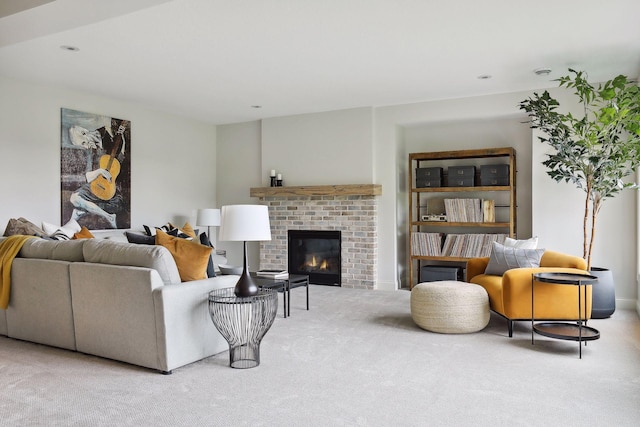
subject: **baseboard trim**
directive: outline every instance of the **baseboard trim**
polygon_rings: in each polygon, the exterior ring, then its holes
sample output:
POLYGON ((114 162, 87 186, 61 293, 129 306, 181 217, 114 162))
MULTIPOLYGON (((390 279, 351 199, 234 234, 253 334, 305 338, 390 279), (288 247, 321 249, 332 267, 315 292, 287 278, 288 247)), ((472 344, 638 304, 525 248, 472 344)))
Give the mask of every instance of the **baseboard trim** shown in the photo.
POLYGON ((398 286, 397 282, 393 281, 377 281, 376 283, 375 290, 398 290, 398 286))
POLYGON ((616 308, 623 309, 627 309, 631 310, 635 309, 639 311, 640 314, 640 301, 631 299, 616 299, 616 308))

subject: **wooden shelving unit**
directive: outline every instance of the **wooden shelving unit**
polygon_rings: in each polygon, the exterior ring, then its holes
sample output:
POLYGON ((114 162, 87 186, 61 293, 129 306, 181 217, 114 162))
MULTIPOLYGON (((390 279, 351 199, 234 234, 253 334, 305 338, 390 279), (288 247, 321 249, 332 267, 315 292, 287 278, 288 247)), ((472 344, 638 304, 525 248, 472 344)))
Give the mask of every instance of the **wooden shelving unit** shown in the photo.
MULTIPOLYGON (((465 234, 492 233, 504 233, 515 239, 517 226, 516 185, 516 153, 512 147, 481 149, 409 154, 408 176, 409 180, 409 232, 408 236, 409 280, 410 289, 418 283, 420 268, 425 265, 464 265, 468 259, 460 257, 414 255, 411 236, 413 232, 456 233, 463 229, 465 234), (446 171, 448 165, 476 165, 476 176, 474 182, 479 185, 480 165, 497 164, 509 164, 509 176, 508 185, 499 186, 439 187, 416 188, 416 168, 441 167, 446 171), (422 221, 422 216, 429 199, 434 197, 457 198, 476 198, 493 199, 497 197, 505 200, 495 206, 497 222, 456 222, 422 221)), ((447 178, 445 173, 442 184, 446 184, 447 178)))

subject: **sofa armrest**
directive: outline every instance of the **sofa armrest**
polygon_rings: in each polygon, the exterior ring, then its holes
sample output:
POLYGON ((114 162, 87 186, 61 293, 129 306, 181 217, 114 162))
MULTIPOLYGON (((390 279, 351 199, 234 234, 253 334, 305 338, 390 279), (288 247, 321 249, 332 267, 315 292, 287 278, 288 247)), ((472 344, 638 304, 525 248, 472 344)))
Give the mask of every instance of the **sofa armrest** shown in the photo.
MULTIPOLYGON (((511 319, 524 319, 531 318, 531 292, 532 274, 544 272, 564 272, 578 274, 589 274, 584 270, 573 268, 551 267, 538 267, 536 268, 518 268, 507 270, 502 277, 504 314, 511 319)), ((577 286, 561 285, 537 282, 535 286, 535 319, 554 319, 561 320, 578 318, 577 303, 577 286)), ((591 310, 591 286, 587 286, 587 312, 589 317, 591 310)))
POLYGON ((208 295, 212 290, 221 288, 232 287, 237 283, 239 276, 233 275, 222 275, 211 278, 167 285, 154 289, 153 294, 157 332, 158 346, 161 363, 161 370, 168 371, 229 349, 228 344, 215 327, 210 317, 208 306, 208 295))
POLYGON ((484 273, 489 262, 490 257, 480 257, 478 258, 473 258, 467 261, 466 268, 466 276, 465 280, 468 282, 474 277, 484 273))

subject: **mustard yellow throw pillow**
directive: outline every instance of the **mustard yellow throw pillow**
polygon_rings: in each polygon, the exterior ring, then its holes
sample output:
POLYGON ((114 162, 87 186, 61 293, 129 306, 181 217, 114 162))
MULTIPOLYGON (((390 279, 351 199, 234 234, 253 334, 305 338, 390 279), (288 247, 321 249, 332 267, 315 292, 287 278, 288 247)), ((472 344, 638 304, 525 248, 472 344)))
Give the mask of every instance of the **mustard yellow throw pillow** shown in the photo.
POLYGON ((163 246, 169 250, 176 263, 180 277, 183 282, 207 278, 207 267, 212 248, 202 245, 199 243, 171 236, 161 230, 157 230, 156 235, 156 244, 163 246))
POLYGON ((193 228, 189 223, 190 222, 186 222, 182 228, 182 232, 190 237, 195 238, 196 236, 195 232, 193 228))
POLYGON ((94 235, 84 226, 82 226, 81 230, 78 232, 74 233, 73 238, 74 239, 79 239, 94 238, 94 235))

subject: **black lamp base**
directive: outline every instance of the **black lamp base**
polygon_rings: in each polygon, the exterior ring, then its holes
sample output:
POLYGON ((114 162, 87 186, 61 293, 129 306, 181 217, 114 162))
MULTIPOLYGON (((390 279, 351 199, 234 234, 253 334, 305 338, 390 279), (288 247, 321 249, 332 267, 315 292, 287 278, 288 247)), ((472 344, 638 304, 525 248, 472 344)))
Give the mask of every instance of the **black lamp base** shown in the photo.
POLYGON ((250 275, 249 272, 247 254, 247 246, 245 240, 244 245, 244 265, 242 274, 239 280, 235 286, 234 292, 237 297, 249 297, 257 295, 259 290, 253 279, 250 275))

